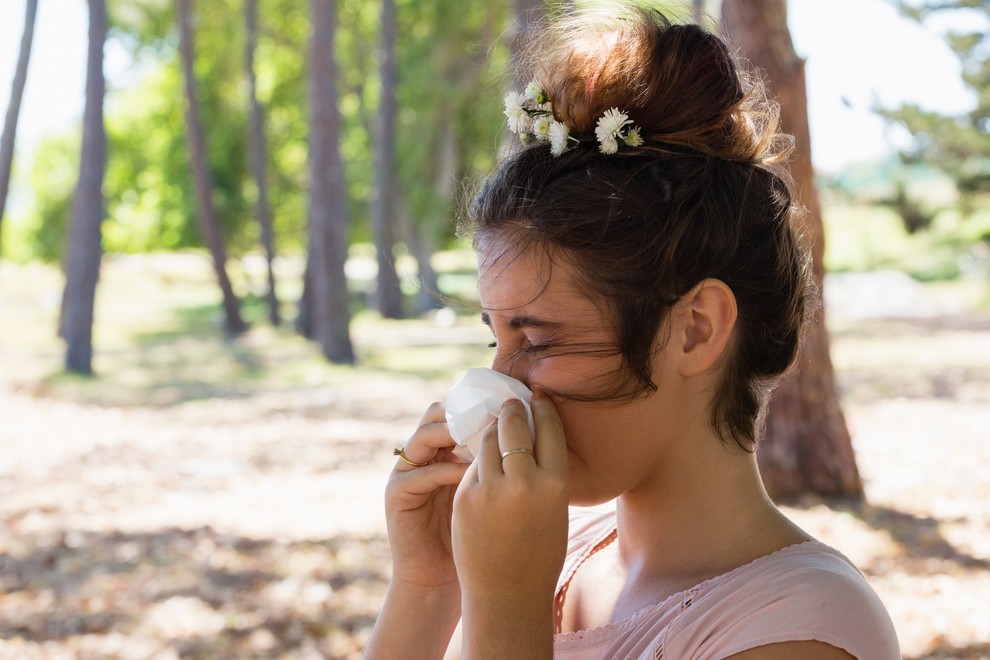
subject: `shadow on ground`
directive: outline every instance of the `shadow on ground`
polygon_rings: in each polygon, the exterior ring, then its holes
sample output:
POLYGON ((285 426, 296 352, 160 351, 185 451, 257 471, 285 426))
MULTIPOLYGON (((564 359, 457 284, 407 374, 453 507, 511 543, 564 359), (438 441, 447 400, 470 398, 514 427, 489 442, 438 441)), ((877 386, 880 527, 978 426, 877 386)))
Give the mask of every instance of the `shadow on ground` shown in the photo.
POLYGON ((101 642, 124 638, 132 647, 129 658, 142 649, 171 649, 184 658, 243 657, 277 657, 310 649, 325 657, 342 657, 356 652, 369 633, 388 578, 383 568, 389 565, 386 540, 380 536, 338 536, 327 540, 291 541, 246 538, 203 528, 189 530, 167 529, 144 533, 62 531, 56 534, 19 534, 13 549, 0 554, 0 639, 31 649, 52 641, 83 646, 76 652, 99 652, 101 642))

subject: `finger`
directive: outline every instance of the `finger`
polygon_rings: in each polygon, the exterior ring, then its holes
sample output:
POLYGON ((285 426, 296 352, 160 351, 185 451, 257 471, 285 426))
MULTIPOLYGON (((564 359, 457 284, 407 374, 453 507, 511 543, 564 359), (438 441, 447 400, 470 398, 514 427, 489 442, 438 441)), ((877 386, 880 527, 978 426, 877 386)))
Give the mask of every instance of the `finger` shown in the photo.
POLYGON ((452 446, 455 444, 449 432, 448 425, 444 422, 435 422, 433 423, 428 423, 417 428, 407 443, 407 447, 414 444, 418 446, 422 445, 426 447, 437 448, 452 446))
POLYGON ((441 487, 455 485, 463 479, 468 468, 468 464, 444 462, 432 464, 422 468, 408 471, 404 474, 396 477, 388 490, 389 494, 388 501, 397 505, 400 510, 407 508, 416 508, 422 504, 423 498, 431 495, 441 487))
POLYGON ((420 469, 434 462, 440 449, 428 445, 425 441, 411 439, 402 449, 396 449, 394 452, 398 457, 393 467, 393 471, 404 472, 420 469))
POLYGON ((431 404, 420 420, 419 426, 421 426, 432 423, 445 422, 445 403, 437 401, 431 404))
POLYGON ((479 454, 474 461, 478 466, 478 480, 482 482, 498 478, 502 475, 497 422, 493 421, 484 430, 479 448, 479 454))
MULTIPOLYGON (((407 441, 402 449, 406 458, 414 463, 427 463, 436 459, 439 451, 446 448, 454 447, 455 443, 451 437, 445 419, 441 416, 439 421, 430 422, 429 419, 437 417, 428 410, 421 424, 407 441)), ((395 468, 400 471, 408 471, 417 468, 404 462, 400 458, 396 463, 395 468)), ((434 404, 430 410, 434 410, 438 405, 442 410, 442 404, 434 404)))
POLYGON ((535 446, 536 462, 539 466, 555 471, 561 471, 566 472, 568 468, 568 457, 566 441, 561 420, 551 399, 545 396, 533 396, 532 405, 537 441, 535 446))
POLYGON ((533 444, 529 428, 527 413, 522 403, 515 398, 504 403, 500 411, 498 419, 498 436, 501 468, 503 472, 507 474, 511 471, 534 469, 536 465, 534 456, 526 452, 515 451, 520 449, 533 450, 533 444), (514 452, 504 456, 504 452, 514 452))

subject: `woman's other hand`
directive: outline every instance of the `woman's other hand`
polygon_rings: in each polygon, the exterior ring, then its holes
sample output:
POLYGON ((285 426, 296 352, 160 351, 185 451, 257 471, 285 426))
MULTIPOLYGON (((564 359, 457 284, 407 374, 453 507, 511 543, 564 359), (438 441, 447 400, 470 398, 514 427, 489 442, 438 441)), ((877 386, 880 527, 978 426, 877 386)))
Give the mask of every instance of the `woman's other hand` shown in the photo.
POLYGON ((399 458, 390 477, 385 492, 387 527, 393 563, 392 581, 426 588, 457 587, 457 574, 452 555, 450 535, 452 504, 456 488, 469 466, 460 461, 450 452, 455 445, 447 429, 444 405, 438 402, 429 408, 403 449, 405 457, 413 463, 425 463, 424 467, 415 467, 399 458))

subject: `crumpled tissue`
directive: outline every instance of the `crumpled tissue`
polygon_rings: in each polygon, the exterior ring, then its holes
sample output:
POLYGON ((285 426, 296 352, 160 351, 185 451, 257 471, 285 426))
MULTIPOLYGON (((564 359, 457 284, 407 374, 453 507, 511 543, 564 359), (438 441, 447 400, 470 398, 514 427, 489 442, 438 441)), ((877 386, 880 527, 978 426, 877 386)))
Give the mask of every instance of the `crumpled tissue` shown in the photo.
POLYGON ((453 450, 454 454, 463 460, 471 460, 478 455, 483 431, 491 421, 497 418, 502 405, 506 400, 517 398, 522 402, 528 417, 531 439, 535 437, 535 426, 531 408, 532 392, 524 383, 488 368, 475 368, 470 370, 448 390, 446 405, 446 418, 450 435, 458 446, 453 450))

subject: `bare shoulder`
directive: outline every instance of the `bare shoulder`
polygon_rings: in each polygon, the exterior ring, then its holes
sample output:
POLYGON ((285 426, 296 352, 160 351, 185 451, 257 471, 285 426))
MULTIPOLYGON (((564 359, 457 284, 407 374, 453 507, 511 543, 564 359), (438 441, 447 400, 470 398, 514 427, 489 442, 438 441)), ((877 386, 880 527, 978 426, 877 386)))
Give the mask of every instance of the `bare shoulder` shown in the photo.
POLYGON ((855 660, 854 656, 834 646, 819 641, 792 641, 772 644, 756 647, 731 656, 725 660, 791 660, 795 658, 802 658, 802 660, 855 660))

